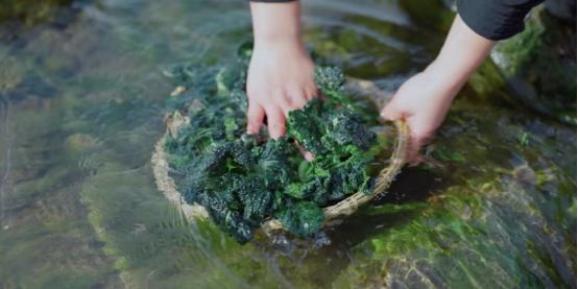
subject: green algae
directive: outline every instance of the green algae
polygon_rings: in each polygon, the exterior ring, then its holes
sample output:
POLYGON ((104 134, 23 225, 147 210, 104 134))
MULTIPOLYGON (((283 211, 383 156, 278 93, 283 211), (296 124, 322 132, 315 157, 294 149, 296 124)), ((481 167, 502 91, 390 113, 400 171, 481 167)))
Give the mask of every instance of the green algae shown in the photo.
MULTIPOLYGON (((355 258, 360 262, 349 267, 334 283, 334 288, 385 287, 398 286, 402 288, 542 288, 549 286, 560 288, 571 288, 576 265, 572 237, 561 232, 575 232, 576 214, 573 210, 575 182, 568 179, 569 175, 553 162, 542 159, 547 155, 553 156, 557 153, 544 151, 543 141, 548 141, 548 136, 540 133, 525 131, 533 140, 523 145, 516 141, 521 127, 512 124, 480 125, 483 120, 472 114, 468 114, 469 120, 477 122, 476 129, 465 131, 449 140, 437 141, 433 157, 444 159, 443 165, 434 167, 437 174, 447 174, 450 186, 428 196, 425 203, 411 202, 394 205, 386 204, 368 209, 369 214, 384 217, 401 211, 412 215, 408 222, 388 228, 365 240, 354 250, 355 258), (504 158, 488 158, 483 143, 492 145, 492 150, 499 151, 501 147, 509 147, 511 154, 522 153, 529 163, 513 167, 510 162, 503 162, 504 158), (463 147, 468 147, 466 158, 468 162, 474 162, 470 170, 462 158, 448 157, 446 153, 436 153, 441 149, 448 151, 465 151, 463 147), (543 191, 551 190, 551 185, 565 184, 557 189, 558 195, 544 195, 543 191), (561 209, 547 206, 553 202, 563 207, 564 213, 550 214, 561 209), (539 268, 551 268, 565 265, 568 270, 559 271, 539 268), (497 132, 498 138, 485 134, 485 130, 497 132), (460 171, 452 170, 455 165, 461 167, 460 171), (550 252, 549 257, 544 256, 545 251, 550 252), (513 254, 518 258, 509 258, 513 254)), ((454 127, 463 118, 451 114, 449 127, 454 127)), ((505 160, 517 157, 505 154, 505 160)))
MULTIPOLYGON (((0 172, 10 172, 7 192, 0 236, 0 287, 8 288, 254 288, 362 288, 390 281, 391 287, 410 288, 471 288, 487 286, 502 288, 574 288, 568 281, 575 274, 576 180, 575 143, 575 132, 515 106, 507 108, 487 99, 502 97, 490 87, 464 90, 430 151, 439 161, 417 171, 408 170, 381 204, 368 207, 351 220, 327 232, 332 244, 317 248, 312 243, 291 251, 263 249, 271 244, 257 240, 242 247, 209 222, 187 225, 154 187, 147 162, 153 143, 162 133, 163 93, 171 88, 155 78, 161 63, 179 62, 189 54, 203 54, 186 43, 211 43, 209 57, 213 61, 229 54, 230 38, 211 30, 200 38, 175 32, 175 27, 200 27, 178 19, 214 19, 214 10, 205 10, 207 5, 189 1, 185 10, 180 2, 138 3, 148 14, 130 19, 139 26, 121 26, 144 36, 123 35, 127 40, 122 50, 111 49, 119 40, 100 37, 115 30, 67 30, 54 41, 70 46, 69 36, 81 43, 91 43, 88 50, 75 44, 84 66, 71 68, 78 77, 69 80, 60 74, 40 73, 43 82, 47 76, 59 89, 54 98, 42 100, 44 90, 14 94, 5 90, 0 105, 4 105, 8 93, 8 117, 0 119, 0 172), (432 189, 416 177, 426 173, 444 184, 432 189), (119 274, 131 282, 129 287, 120 283, 119 274), (390 240, 404 249, 398 251, 385 240, 390 240), (163 53, 171 56, 160 60, 151 58, 163 53), (192 17, 188 7, 202 11, 192 17), (11 142, 12 157, 4 154, 11 142), (163 18, 166 5, 171 13, 163 18), (91 37, 75 37, 80 32, 91 37), (81 195, 84 206, 77 205, 81 195), (480 92, 488 91, 485 99, 480 92)), ((419 68, 432 58, 408 50, 398 54, 413 60, 405 67, 392 67, 392 61, 374 65, 395 75, 419 68)), ((46 51, 44 42, 32 41, 24 50, 17 63, 48 56, 47 51, 67 53, 57 45, 46 51)), ((421 48, 432 39, 429 32, 416 34, 413 44, 421 48)), ((229 4, 218 6, 217 13, 228 20, 244 13, 226 14, 229 4)), ((380 85, 392 75, 366 73, 380 85)), ((230 20, 236 31, 248 28, 248 22, 230 20)), ((348 52, 366 51, 363 39, 348 52)), ((391 25, 391 31, 404 31, 410 40, 412 31, 391 25)), ((374 32, 385 20, 364 27, 374 32)), ((357 58, 351 57, 344 68, 355 67, 357 58)), ((32 63, 34 70, 43 69, 41 61, 32 63)), ((379 60, 378 54, 371 54, 366 61, 379 60)), ((141 14, 134 5, 129 14, 141 14)), ((206 86, 188 88, 193 92, 206 86)), ((313 24, 313 29, 329 25, 313 24)), ((345 11, 343 15, 360 15, 345 11)))
POLYGON ((532 13, 524 31, 513 37, 497 45, 493 58, 500 67, 513 89, 524 104, 540 112, 571 124, 576 124, 575 110, 576 106, 576 52, 574 44, 576 38, 574 28, 567 25, 562 21, 549 14, 542 6, 532 13))
MULTIPOLYGON (((108 255, 115 258, 114 268, 119 272, 125 288, 142 288, 146 286, 153 288, 235 288, 241 287, 276 288, 278 284, 276 268, 270 265, 260 243, 251 243, 241 246, 232 238, 224 236, 219 228, 209 220, 199 221, 192 224, 154 188, 149 166, 133 170, 115 161, 115 151, 109 151, 105 157, 102 153, 92 155, 93 158, 103 158, 107 165, 99 168, 84 184, 81 192, 84 202, 90 209, 89 218, 105 245, 104 250, 108 255)), ((295 264, 287 263, 289 268, 295 264)), ((301 288, 315 288, 307 286, 301 288)))
MULTIPOLYGON (((323 55, 321 61, 326 60, 332 64, 336 64, 344 68, 344 72, 348 75, 367 79, 401 70, 405 70, 417 61, 411 58, 402 50, 392 45, 386 45, 381 41, 370 36, 357 31, 366 27, 361 28, 349 27, 348 28, 336 27, 310 29, 305 32, 305 39, 314 48, 315 54, 319 55, 323 55)), ((363 25, 365 23, 358 21, 366 18, 350 16, 350 21, 363 25)), ((376 23, 370 22, 367 25, 373 28, 379 24, 387 25, 382 22, 376 23)))
POLYGON ((48 0, 32 1, 12 0, 3 1, 3 8, 0 12, 0 22, 11 20, 18 20, 23 22, 28 25, 37 24, 42 22, 54 20, 58 9, 65 7, 73 1, 67 0, 48 0))
POLYGON ((0 65, 2 66, 2 70, 0 70, 0 92, 5 92, 15 88, 23 82, 25 76, 26 70, 23 66, 23 64, 18 62, 14 57, 4 55, 5 53, 0 52, 0 65))
POLYGON ((400 5, 417 25, 424 29, 433 30, 439 33, 446 33, 451 25, 454 17, 454 13, 446 7, 446 3, 441 0, 424 1, 420 0, 401 0, 400 5))
POLYGON ((87 214, 86 210, 76 197, 78 186, 85 176, 84 172, 69 169, 77 165, 77 158, 72 156, 58 138, 46 137, 37 137, 42 134, 58 136, 67 134, 58 125, 64 120, 60 112, 46 111, 40 112, 30 109, 30 104, 20 103, 18 115, 7 115, 2 120, 2 127, 17 131, 26 131, 26 134, 12 135, 5 132, 0 143, 0 148, 14 151, 9 155, 2 155, 0 162, 0 171, 4 174, 8 168, 11 178, 4 178, 1 185, 0 252, 0 287, 9 289, 16 288, 86 288, 96 286, 105 286, 109 288, 121 288, 120 283, 111 267, 112 260, 99 250, 99 241, 90 224, 86 219, 77 217, 87 214), (56 154, 60 157, 46 157, 56 154))

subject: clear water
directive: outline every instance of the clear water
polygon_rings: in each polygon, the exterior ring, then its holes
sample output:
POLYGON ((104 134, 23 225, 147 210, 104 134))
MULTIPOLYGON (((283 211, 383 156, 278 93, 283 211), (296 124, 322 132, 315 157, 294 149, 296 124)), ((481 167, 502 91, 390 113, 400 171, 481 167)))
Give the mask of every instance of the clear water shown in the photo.
MULTIPOLYGON (((325 240, 272 244, 263 238, 241 247, 209 223, 188 224, 155 187, 149 162, 153 145, 162 133, 167 96, 174 87, 161 72, 175 63, 192 62, 209 67, 223 65, 234 56, 238 45, 250 38, 250 20, 245 1, 102 1, 76 2, 56 10, 55 20, 24 26, 4 21, 0 26, 0 288, 474 288, 576 288, 576 129, 553 122, 507 101, 508 91, 492 82, 492 66, 488 63, 463 91, 430 151, 431 162, 420 167, 405 170, 386 197, 338 226, 327 231, 325 240)), ((349 75, 372 80, 387 93, 430 62, 441 43, 450 12, 427 1, 317 1, 304 1, 307 42, 321 55, 346 69, 349 75)))

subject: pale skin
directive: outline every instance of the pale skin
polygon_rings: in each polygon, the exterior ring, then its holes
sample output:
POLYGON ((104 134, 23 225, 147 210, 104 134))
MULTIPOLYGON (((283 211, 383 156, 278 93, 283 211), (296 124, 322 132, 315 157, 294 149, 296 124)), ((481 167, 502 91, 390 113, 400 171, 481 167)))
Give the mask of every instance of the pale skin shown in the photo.
MULTIPOLYGON (((302 108, 308 101, 318 95, 313 76, 314 64, 304 48, 301 36, 300 9, 299 1, 284 3, 251 3, 255 46, 248 73, 247 92, 249 100, 247 133, 255 133, 261 128, 266 115, 269 134, 272 138, 280 138, 285 132, 285 119, 289 111, 302 108)), ((410 78, 401 86, 381 112, 383 118, 389 120, 404 119, 409 126, 411 132, 410 147, 408 153, 408 161, 414 165, 421 162, 420 148, 431 139, 444 120, 454 98, 473 73, 489 54, 495 42, 480 36, 468 27, 458 15, 455 19, 443 46, 435 60, 424 70, 410 78)))

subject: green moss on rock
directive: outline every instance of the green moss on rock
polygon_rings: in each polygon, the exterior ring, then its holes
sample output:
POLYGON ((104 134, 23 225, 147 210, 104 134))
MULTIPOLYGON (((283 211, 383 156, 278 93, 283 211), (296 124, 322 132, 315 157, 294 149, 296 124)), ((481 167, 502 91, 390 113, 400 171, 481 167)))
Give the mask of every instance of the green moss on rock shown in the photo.
POLYGON ((71 3, 71 0, 8 0, 2 2, 2 9, 0 9, 0 22, 11 20, 19 20, 27 24, 35 24, 40 22, 53 20, 59 8, 60 8, 71 3))
POLYGON ((575 46, 576 40, 576 30, 550 14, 541 7, 534 12, 528 22, 524 31, 512 38, 497 45, 492 57, 504 73, 510 85, 524 103, 533 109, 567 123, 576 123, 576 50, 575 46))

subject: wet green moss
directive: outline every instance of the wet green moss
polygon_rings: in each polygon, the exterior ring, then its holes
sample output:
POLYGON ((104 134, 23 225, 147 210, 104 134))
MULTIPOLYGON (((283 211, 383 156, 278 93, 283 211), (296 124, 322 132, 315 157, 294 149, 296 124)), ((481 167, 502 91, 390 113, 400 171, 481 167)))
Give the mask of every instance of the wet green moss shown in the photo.
POLYGON ((564 122, 576 124, 576 52, 575 47, 576 31, 560 20, 550 15, 543 7, 534 11, 524 31, 510 39, 499 44, 493 57, 504 73, 513 89, 524 103, 533 109, 556 118, 564 122))
POLYGON ((23 82, 25 77, 26 70, 23 64, 18 62, 14 57, 8 56, 4 56, 0 50, 0 57, 3 57, 0 61, 0 65, 2 66, 2 70, 0 70, 0 93, 4 93, 11 90, 15 88, 23 82))
POLYGON ((53 20, 58 9, 69 4, 74 1, 68 0, 41 0, 37 1, 31 0, 7 0, 2 2, 2 8, 0 11, 0 22, 11 20, 18 20, 28 24, 35 24, 41 22, 53 20))
POLYGON ((455 14, 450 10, 442 0, 399 0, 400 5, 413 21, 423 29, 438 31, 438 33, 446 33, 451 25, 455 14))
MULTIPOLYGON (((389 45, 385 43, 390 35, 385 36, 386 30, 380 38, 370 34, 366 34, 358 31, 364 29, 377 29, 388 30, 383 27, 389 27, 391 23, 378 22, 357 16, 350 16, 348 20, 354 23, 362 27, 330 27, 311 29, 307 30, 305 34, 306 41, 314 48, 314 55, 320 56, 318 61, 330 63, 342 67, 347 75, 355 77, 369 79, 399 71, 405 71, 413 64, 420 61, 411 57, 403 50, 396 46, 394 41, 389 45), (361 26, 362 25, 367 25, 368 27, 361 26)), ((406 33, 411 35, 411 30, 406 33)))
MULTIPOLYGON (((574 131, 517 108, 505 110, 504 106, 491 103, 455 104, 449 121, 436 138, 433 156, 441 162, 429 169, 446 186, 434 189, 422 184, 410 171, 410 184, 396 186, 386 203, 361 210, 355 220, 329 231, 332 244, 319 249, 312 244, 293 250, 266 250, 269 243, 259 240, 240 246, 209 221, 188 225, 155 188, 147 163, 155 141, 162 133, 162 111, 166 108, 161 99, 170 87, 155 77, 160 65, 193 55, 199 59, 209 54, 213 62, 228 54, 232 42, 226 33, 230 26, 218 30, 204 25, 231 7, 227 4, 216 9, 199 1, 130 3, 130 16, 115 14, 115 29, 99 30, 91 16, 85 28, 81 25, 74 30, 60 30, 63 35, 53 49, 46 48, 52 41, 34 39, 24 48, 14 44, 19 56, 15 63, 29 65, 28 72, 43 71, 40 79, 8 86, 29 88, 42 81, 50 80, 58 90, 49 101, 36 101, 48 93, 43 89, 35 89, 21 102, 10 102, 9 117, 0 119, 0 127, 9 129, 0 135, 0 172, 9 172, 9 185, 2 183, 5 194, 0 245, 0 287, 7 288, 251 288, 366 288, 385 280, 401 288, 475 288, 572 288, 572 283, 562 281, 576 273, 576 168, 574 131), (44 61, 35 61, 53 54, 71 55, 64 47, 75 47, 83 66, 73 67, 74 81, 43 67, 44 61), (383 240, 395 240, 404 249, 397 251, 383 240), (183 35, 174 27, 194 27, 183 35), (108 33, 115 33, 125 42, 119 50, 119 40, 108 33), (180 23, 179 17, 196 21, 180 23), (389 232, 405 238, 386 237, 389 232), (172 48, 158 52, 159 45, 172 48), (445 200, 459 205, 443 206, 445 200), (71 45, 73 39, 85 45, 71 45), (162 53, 166 58, 152 59, 162 53), (10 146, 12 155, 4 154, 10 146), (83 206, 75 202, 82 197, 83 206), (127 283, 121 284, 119 273, 127 283), (372 254, 374 250, 388 255, 372 254)), ((225 14, 236 30, 245 22, 244 38, 248 36, 248 13, 225 14)), ((423 48, 430 32, 414 34, 409 30, 402 41, 423 48)), ((390 67, 393 74, 419 69, 427 60, 414 61, 420 54, 411 54, 409 67, 390 67)), ((210 86, 197 83, 174 102, 190 103, 192 95, 210 86)), ((350 48, 349 54, 370 55, 364 41, 350 48)), ((375 20, 374 25, 363 26, 377 32, 382 21, 375 20)), ((393 75, 378 75, 370 71, 366 75, 389 79, 393 75)), ((357 10, 347 11, 342 15, 359 16, 357 10)), ((495 97, 492 87, 480 87, 495 97)), ((405 29, 391 25, 391 33, 405 29)), ((379 59, 376 54, 368 57, 370 62, 379 59)), ((215 68, 199 65, 204 72, 215 68)), ((320 29, 320 37, 328 30, 320 29)))
MULTIPOLYGON (((405 221, 382 230, 356 246, 353 257, 357 260, 333 284, 334 288, 384 287, 419 288, 542 288, 548 284, 561 288, 571 288, 574 281, 572 271, 576 264, 573 238, 561 232, 568 230, 575 232, 576 215, 574 211, 575 183, 566 179, 568 175, 550 158, 557 153, 546 151, 547 134, 526 130, 518 125, 503 121, 497 124, 485 123, 484 119, 497 113, 488 111, 484 117, 471 113, 464 115, 452 114, 447 127, 456 130, 462 126, 459 135, 445 135, 444 140, 437 140, 433 156, 442 162, 435 167, 436 173, 444 175, 450 187, 441 187, 439 192, 431 192, 424 202, 410 200, 393 204, 388 203, 368 209, 368 214, 386 218, 399 212, 413 212, 405 221), (518 139, 521 132, 525 132, 530 140, 523 145, 518 139), (545 196, 543 191, 556 190, 556 195, 545 196), (488 149, 501 156, 488 157, 488 149), (451 152, 465 152, 461 157, 453 156, 451 152), (511 164, 517 159, 526 160, 518 165, 511 164)), ((442 135, 450 133, 442 129, 442 135)))
MULTIPOLYGON (((113 261, 104 254, 91 225, 86 218, 86 209, 77 197, 79 183, 84 180, 85 172, 78 167, 79 162, 78 151, 63 144, 63 140, 69 133, 59 125, 66 119, 60 109, 46 111, 31 109, 25 103, 17 103, 18 113, 2 116, 2 125, 10 128, 13 132, 4 130, 0 146, 2 153, 0 160, 0 170, 3 174, 8 173, 1 183, 0 254, 0 288, 85 288, 103 286, 110 288, 120 288, 120 284, 111 265, 113 261), (5 150, 10 150, 16 147, 20 148, 14 154, 4 154, 5 150)), ((62 108, 64 103, 55 101, 53 105, 62 108)))

